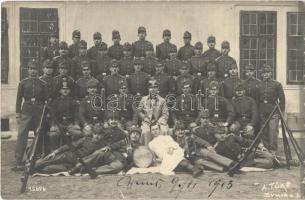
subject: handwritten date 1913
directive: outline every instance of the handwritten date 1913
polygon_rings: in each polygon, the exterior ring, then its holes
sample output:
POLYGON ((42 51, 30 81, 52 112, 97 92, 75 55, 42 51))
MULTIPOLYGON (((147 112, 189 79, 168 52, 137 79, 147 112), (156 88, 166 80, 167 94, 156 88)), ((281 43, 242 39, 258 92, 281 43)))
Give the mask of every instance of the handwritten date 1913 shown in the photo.
POLYGON ((227 190, 231 189, 233 185, 233 181, 231 180, 226 180, 222 178, 217 177, 219 178, 216 178, 212 179, 209 183, 209 187, 213 188, 212 189, 208 196, 209 197, 213 196, 212 195, 217 189, 218 188, 222 190, 227 190))

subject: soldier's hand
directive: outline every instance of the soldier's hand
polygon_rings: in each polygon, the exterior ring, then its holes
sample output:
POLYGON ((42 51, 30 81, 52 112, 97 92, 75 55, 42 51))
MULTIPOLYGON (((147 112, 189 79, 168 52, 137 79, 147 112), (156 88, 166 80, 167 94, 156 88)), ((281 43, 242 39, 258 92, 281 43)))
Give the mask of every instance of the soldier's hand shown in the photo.
POLYGON ((108 146, 107 146, 103 148, 102 147, 101 151, 106 152, 110 151, 112 149, 108 146))
POLYGON ((86 125, 83 130, 84 135, 91 135, 92 133, 92 129, 90 125, 86 125))
POLYGON ((213 152, 216 153, 216 152, 213 146, 210 146, 206 148, 208 149, 208 150, 213 152))
POLYGON ((16 121, 18 125, 20 124, 21 114, 22 113, 16 113, 16 121))
POLYGON ((55 157, 56 153, 54 152, 53 152, 49 154, 45 157, 46 160, 53 159, 55 157))

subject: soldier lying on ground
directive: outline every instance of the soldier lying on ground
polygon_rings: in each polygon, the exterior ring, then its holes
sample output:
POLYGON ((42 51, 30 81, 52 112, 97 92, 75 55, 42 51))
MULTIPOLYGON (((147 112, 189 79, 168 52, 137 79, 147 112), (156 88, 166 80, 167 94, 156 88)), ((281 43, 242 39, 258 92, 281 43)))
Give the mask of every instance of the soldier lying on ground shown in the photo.
POLYGON ((175 142, 173 138, 169 135, 162 135, 160 129, 158 125, 153 125, 151 128, 151 132, 154 138, 153 139, 148 145, 149 149, 155 154, 157 159, 161 161, 160 169, 160 173, 167 175, 168 175, 172 174, 173 170, 179 170, 181 169, 186 170, 191 173, 192 173, 193 177, 195 177, 199 176, 202 172, 202 170, 197 166, 192 165, 189 160, 185 159, 184 154, 184 149, 181 148, 177 142, 175 142))

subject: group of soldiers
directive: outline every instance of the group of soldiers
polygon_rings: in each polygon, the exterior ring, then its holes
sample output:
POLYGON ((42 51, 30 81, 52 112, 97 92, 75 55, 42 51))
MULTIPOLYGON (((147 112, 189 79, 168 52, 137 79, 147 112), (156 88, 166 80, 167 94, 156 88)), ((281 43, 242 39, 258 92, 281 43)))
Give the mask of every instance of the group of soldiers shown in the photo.
MULTIPOLYGON (((183 34, 184 46, 177 50, 177 46, 171 43, 171 30, 163 30, 163 43, 156 46, 156 52, 152 43, 146 40, 146 30, 142 25, 138 30, 138 42, 120 44, 120 33, 116 29, 112 33, 113 46, 108 47, 102 40, 102 35, 98 32, 93 34, 94 46, 87 50, 87 42, 81 39, 81 31, 75 30, 72 34, 73 45, 68 46, 66 42, 59 42, 55 34, 51 36, 49 46, 43 50, 43 75, 39 77, 39 62, 31 59, 28 64, 29 77, 19 82, 16 106, 17 120, 19 125, 15 156, 16 162, 15 170, 23 169, 24 162, 23 157, 26 150, 29 130, 37 128, 44 103, 48 102, 53 113, 44 129, 46 133, 43 142, 42 155, 36 164, 36 170, 48 173, 69 170, 74 173, 82 170, 81 165, 61 135, 68 133, 72 140, 78 154, 100 173, 115 173, 134 165, 133 154, 138 147, 145 146, 157 155, 163 147, 165 154, 173 155, 177 148, 172 146, 168 147, 169 143, 177 143, 184 153, 177 166, 190 171, 195 178, 206 168, 218 171, 225 171, 241 158, 244 149, 250 145, 261 126, 266 120, 278 101, 283 113, 285 109, 285 96, 281 83, 272 79, 272 68, 267 65, 261 66, 261 80, 255 78, 256 68, 250 64, 245 67, 245 80, 240 80, 235 59, 229 56, 230 44, 226 41, 221 42, 221 51, 215 50, 216 38, 210 35, 207 40, 208 49, 203 54, 203 44, 199 41, 193 46, 191 42, 192 34, 187 31, 183 34), (172 137, 158 146, 151 143, 160 135, 172 137), (59 126, 66 132, 61 134, 59 126)), ((262 141, 258 144, 259 148, 244 165, 268 168, 273 168, 276 158, 279 117, 276 112, 264 130, 262 141)))

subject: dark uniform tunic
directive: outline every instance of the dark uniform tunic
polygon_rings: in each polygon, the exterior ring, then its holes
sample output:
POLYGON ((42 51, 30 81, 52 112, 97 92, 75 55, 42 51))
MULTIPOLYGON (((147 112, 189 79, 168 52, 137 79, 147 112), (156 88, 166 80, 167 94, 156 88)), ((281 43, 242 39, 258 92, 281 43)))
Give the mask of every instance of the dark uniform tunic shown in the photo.
POLYGON ((68 49, 69 49, 69 57, 72 58, 73 58, 79 54, 79 45, 77 44, 71 44, 68 49))
POLYGON ((178 77, 176 76, 180 75, 179 66, 181 65, 181 61, 175 58, 176 59, 172 59, 166 60, 165 65, 165 72, 167 72, 169 76, 170 76, 174 77, 172 76, 178 77))
MULTIPOLYGON (((99 54, 98 50, 99 48, 99 46, 93 46, 89 49, 88 49, 87 53, 89 58, 92 60, 96 60, 99 54)), ((107 45, 107 44, 103 42, 102 41, 101 46, 104 45, 108 46, 107 45)))
POLYGON ((44 81, 46 85, 45 84, 46 89, 47 99, 51 98, 53 97, 54 87, 54 80, 52 76, 43 75, 38 78, 43 81, 44 81))
POLYGON ((169 42, 164 42, 156 46, 156 57, 162 60, 165 60, 170 58, 169 55, 170 50, 173 49, 177 49, 176 45, 173 44, 169 42))
POLYGON ((43 49, 43 53, 42 56, 43 60, 50 59, 51 61, 54 57, 59 56, 59 48, 58 44, 54 44, 56 45, 49 45, 43 49))
POLYGON ((104 84, 106 95, 106 97, 113 94, 119 94, 120 85, 123 83, 127 83, 127 81, 125 77, 118 74, 113 74, 115 75, 109 75, 104 78, 104 84))
POLYGON ((243 96, 242 97, 238 97, 235 99, 232 102, 235 109, 236 117, 235 115, 235 120, 239 122, 243 126, 245 126, 249 124, 254 127, 257 125, 258 121, 258 108, 255 102, 251 97, 243 96))
POLYGON ((155 69, 156 64, 157 62, 157 58, 153 56, 148 56, 150 57, 146 57, 144 60, 144 65, 142 71, 152 76, 154 75, 156 70, 155 69))
POLYGON ((175 80, 166 73, 162 73, 158 74, 155 74, 154 78, 157 80, 158 86, 159 95, 164 98, 165 98, 167 94, 176 92, 175 91, 175 80))
POLYGON ((16 147, 15 156, 17 163, 17 165, 21 165, 22 160, 24 152, 26 148, 28 135, 28 130, 36 130, 37 127, 40 120, 41 115, 44 103, 47 99, 47 92, 45 82, 41 80, 37 77, 32 77, 24 79, 19 83, 17 92, 16 107, 16 113, 20 113, 21 117, 18 130, 17 142, 16 147), (22 103, 22 108, 21 106, 22 103))
POLYGON ((216 60, 216 57, 217 59, 220 55, 221 57, 221 52, 216 49, 210 49, 206 50, 203 54, 203 56, 208 58, 210 62, 212 62, 216 60))
POLYGON ((104 105, 102 103, 104 102, 101 102, 101 98, 95 98, 89 95, 87 96, 81 100, 79 107, 79 113, 78 117, 81 125, 83 126, 87 123, 88 124, 94 124, 99 123, 103 121, 103 116, 102 109, 104 105))
POLYGON ((69 63, 68 64, 68 75, 69 75, 74 78, 75 78, 75 68, 74 64, 75 64, 71 58, 67 56, 57 56, 53 58, 54 72, 53 71, 54 76, 57 76, 59 73, 59 64, 63 62, 69 63))
POLYGON ((123 51, 123 45, 119 44, 116 44, 112 45, 110 48, 109 46, 108 52, 108 56, 113 59, 120 60, 122 60, 120 59, 124 56, 123 51))
POLYGON ((230 99, 235 98, 235 88, 237 85, 242 83, 242 80, 237 77, 228 77, 230 78, 226 78, 223 82, 223 93, 222 95, 229 100, 232 100, 230 99))
POLYGON ((67 81, 68 83, 68 87, 69 87, 71 91, 70 96, 74 97, 76 94, 76 86, 75 82, 73 78, 67 75, 59 75, 55 77, 54 78, 54 87, 53 98, 55 98, 59 96, 60 96, 60 94, 59 92, 63 85, 63 81, 67 81))
POLYGON ((201 76, 206 77, 207 75, 207 65, 209 61, 206 57, 200 56, 195 56, 197 55, 193 56, 192 56, 190 60, 191 66, 191 74, 195 75, 199 73, 201 73, 201 76))
POLYGON ((219 96, 213 97, 209 96, 207 100, 207 109, 209 110, 210 118, 212 122, 228 122, 229 124, 233 122, 235 114, 235 112, 233 106, 228 100, 223 97, 219 96))
POLYGON ((191 74, 188 74, 184 75, 179 75, 176 80, 176 84, 177 92, 178 95, 182 94, 182 89, 185 82, 191 83, 192 93, 194 90, 194 78, 191 74))
POLYGON ((246 88, 246 94, 244 95, 251 97, 255 100, 256 104, 259 105, 259 85, 261 81, 260 80, 253 77, 252 78, 246 79, 243 83, 246 88))
POLYGON ((77 91, 75 92, 77 92, 76 96, 80 99, 84 98, 87 94, 87 83, 91 80, 93 80, 98 81, 98 80, 91 76, 87 77, 83 77, 79 78, 76 82, 77 87, 77 91))
POLYGON ((234 63, 236 66, 236 62, 235 59, 229 56, 226 56, 222 55, 216 59, 217 67, 217 74, 219 78, 223 79, 229 76, 229 70, 234 63))
POLYGON ((180 48, 178 52, 178 59, 183 61, 188 60, 193 56, 195 55, 194 50, 195 49, 194 46, 193 46, 189 44, 190 45, 186 45, 180 48))
POLYGON ((133 59, 132 56, 126 57, 124 56, 120 61, 120 72, 119 70, 120 75, 124 76, 128 75, 132 75, 130 74, 134 73, 133 59))
POLYGON ((152 46, 153 46, 151 42, 144 40, 143 41, 139 40, 135 42, 132 45, 132 53, 134 57, 146 57, 146 53, 145 55, 146 49, 147 49, 151 47, 152 46))
POLYGON ((129 90, 132 95, 140 95, 144 96, 148 94, 148 84, 149 76, 147 73, 140 71, 141 72, 136 72, 129 76, 127 80, 128 80, 128 86, 129 90))
POLYGON ((97 77, 102 74, 104 73, 107 74, 111 73, 109 71, 109 70, 111 62, 111 58, 106 54, 107 55, 98 55, 98 57, 96 59, 96 63, 95 67, 92 72, 92 76, 93 74, 96 78, 97 77))
POLYGON ((78 105, 77 104, 73 97, 67 96, 61 96, 59 97, 53 101, 51 106, 57 119, 59 123, 66 125, 73 123, 76 119, 76 109, 78 105))
POLYGON ((73 65, 75 69, 75 76, 77 80, 78 78, 82 77, 82 70, 81 63, 84 61, 86 61, 90 63, 90 68, 93 73, 96 68, 96 62, 95 62, 88 57, 89 56, 77 56, 73 58, 73 65))

